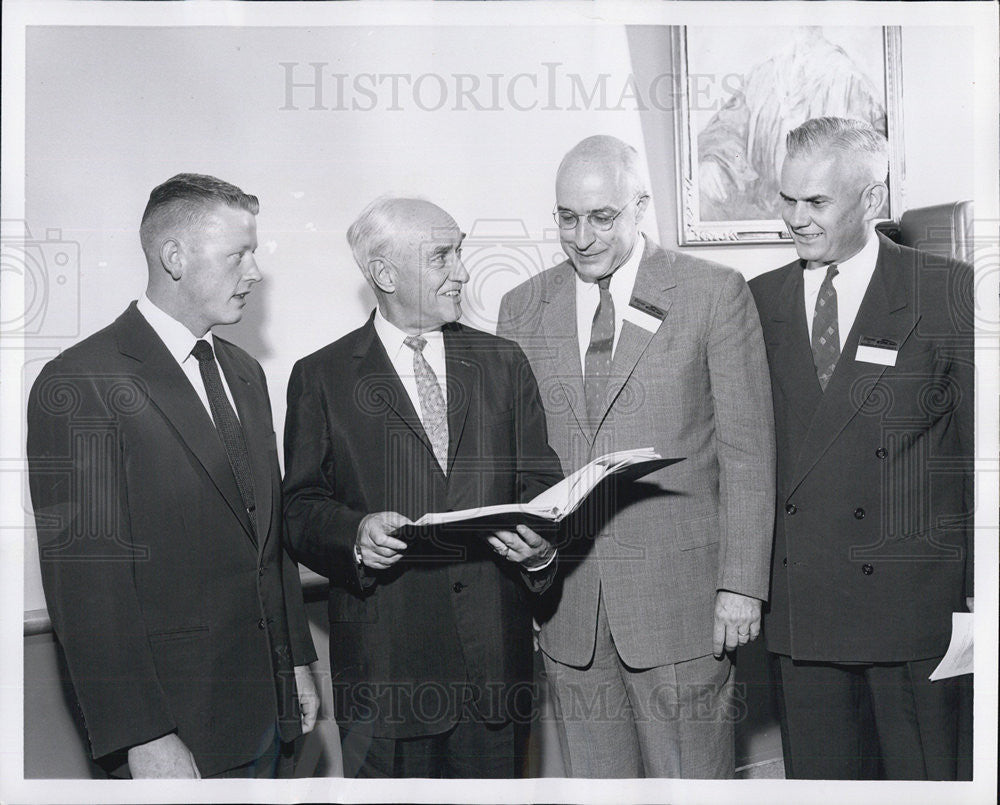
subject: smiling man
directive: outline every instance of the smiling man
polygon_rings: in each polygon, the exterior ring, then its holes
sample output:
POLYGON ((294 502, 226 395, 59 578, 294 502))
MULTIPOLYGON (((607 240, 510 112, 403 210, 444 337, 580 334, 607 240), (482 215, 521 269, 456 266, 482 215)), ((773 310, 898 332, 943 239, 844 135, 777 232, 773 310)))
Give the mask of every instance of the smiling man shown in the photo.
POLYGON ((532 641, 528 591, 545 589, 554 571, 555 548, 522 524, 516 531, 445 533, 407 543, 396 529, 426 513, 529 500, 561 478, 558 461, 550 449, 537 385, 523 353, 512 343, 458 324, 467 273, 460 254, 464 235, 452 217, 435 205, 419 199, 389 198, 372 202, 347 231, 353 254, 378 303, 365 325, 295 364, 289 384, 285 444, 286 523, 296 557, 329 580, 330 649, 336 717, 341 730, 346 775, 368 777, 514 777, 522 775, 531 707, 532 641))
POLYGON ((111 774, 138 777, 276 777, 291 773, 291 740, 314 727, 319 702, 308 666, 316 657, 304 611, 297 567, 285 553, 281 529, 280 476, 265 377, 257 361, 211 329, 240 321, 252 287, 263 278, 255 262, 257 198, 211 176, 180 174, 153 189, 139 231, 148 271, 147 292, 113 323, 48 363, 32 388, 28 406, 27 457, 46 601, 84 718, 93 755, 111 774))
POLYGON ((786 776, 801 778, 955 779, 958 773, 959 701, 968 679, 927 680, 948 646, 953 612, 972 608, 973 418, 972 267, 898 246, 874 230, 887 195, 888 144, 867 122, 828 117, 812 119, 789 133, 780 182, 783 217, 800 259, 749 282, 762 320, 771 374, 777 442, 777 515, 770 608, 764 619, 767 648, 775 655, 786 776))
POLYGON ((734 695, 731 653, 759 635, 761 600, 766 598, 773 515, 773 437, 766 361, 758 319, 745 281, 736 271, 660 247, 639 231, 649 201, 635 149, 614 137, 594 136, 581 141, 564 158, 556 174, 554 215, 567 261, 544 271, 512 290, 501 303, 498 333, 521 343, 541 384, 552 443, 567 474, 609 451, 654 446, 662 455, 687 459, 631 485, 612 487, 612 495, 568 522, 556 580, 542 599, 540 644, 558 718, 566 776, 726 778, 734 774, 734 722, 741 708, 734 695))

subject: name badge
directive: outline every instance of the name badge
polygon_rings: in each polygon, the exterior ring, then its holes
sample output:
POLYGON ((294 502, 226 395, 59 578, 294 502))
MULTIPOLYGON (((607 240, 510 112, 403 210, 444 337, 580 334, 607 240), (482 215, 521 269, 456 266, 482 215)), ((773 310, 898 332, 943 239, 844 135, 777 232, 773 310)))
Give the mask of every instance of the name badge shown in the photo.
POLYGON ((856 360, 886 366, 895 366, 897 356, 900 344, 892 339, 861 336, 856 354, 856 360))
POLYGON ((623 319, 632 323, 648 332, 655 333, 666 314, 664 310, 644 300, 633 296, 628 306, 622 314, 623 319))

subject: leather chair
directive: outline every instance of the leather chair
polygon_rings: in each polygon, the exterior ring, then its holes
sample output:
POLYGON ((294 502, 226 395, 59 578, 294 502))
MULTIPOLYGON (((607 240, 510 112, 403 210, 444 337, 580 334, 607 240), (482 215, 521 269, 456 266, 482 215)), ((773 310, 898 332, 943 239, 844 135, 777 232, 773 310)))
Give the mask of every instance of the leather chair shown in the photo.
POLYGON ((939 256, 950 257, 971 263, 973 259, 973 201, 959 201, 950 203, 912 209, 903 213, 898 223, 890 222, 880 223, 877 228, 897 243, 939 256))

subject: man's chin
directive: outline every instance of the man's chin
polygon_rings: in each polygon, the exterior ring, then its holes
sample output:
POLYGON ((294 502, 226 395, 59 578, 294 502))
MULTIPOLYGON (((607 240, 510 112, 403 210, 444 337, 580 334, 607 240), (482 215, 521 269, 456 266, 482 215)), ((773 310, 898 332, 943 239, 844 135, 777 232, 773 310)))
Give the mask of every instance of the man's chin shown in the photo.
POLYGON ((587 260, 575 255, 571 262, 577 275, 586 282, 595 282, 609 273, 610 267, 606 261, 602 260, 587 260))

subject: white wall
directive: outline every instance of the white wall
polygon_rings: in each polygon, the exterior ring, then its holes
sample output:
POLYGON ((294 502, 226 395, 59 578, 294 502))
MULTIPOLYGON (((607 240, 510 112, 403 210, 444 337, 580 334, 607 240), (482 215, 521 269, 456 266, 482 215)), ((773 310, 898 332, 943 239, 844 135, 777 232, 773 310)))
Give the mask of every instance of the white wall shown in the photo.
MULTIPOLYGON (((624 26, 595 28, 492 27, 380 28, 35 28, 28 33, 27 140, 27 222, 39 242, 51 228, 79 246, 78 272, 71 263, 64 285, 52 287, 47 341, 31 340, 21 399, 44 360, 74 341, 104 326, 144 289, 145 271, 136 230, 150 188, 178 171, 216 174, 261 197, 259 262, 266 278, 251 297, 244 322, 223 332, 258 356, 267 372, 280 442, 285 386, 293 361, 362 324, 372 305, 344 241, 344 230, 366 201, 382 193, 418 193, 446 207, 470 234, 466 255, 471 272, 467 322, 488 329, 504 289, 559 257, 551 220, 553 173, 560 157, 575 141, 594 132, 612 133, 640 146, 651 137, 651 128, 629 104, 613 109, 632 62, 624 26), (404 84, 395 111, 385 83, 376 110, 312 110, 314 90, 298 87, 287 110, 285 62, 296 63, 294 81, 312 79, 311 62, 325 62, 323 106, 337 105, 335 73, 349 74, 346 85, 361 73, 426 75, 419 98, 404 84), (572 101, 572 74, 588 89, 609 73, 609 103, 572 101), (488 110, 456 99, 454 74, 473 74, 483 83, 476 97, 488 110), (439 110, 436 74, 448 85, 449 101, 439 110), (500 100, 494 105, 487 83, 500 75, 500 100), (530 112, 513 108, 536 103, 530 112)), ((974 167, 964 143, 972 122, 971 33, 966 29, 906 28, 903 35, 907 201, 915 205, 972 197, 974 167)), ((692 248, 691 252, 737 267, 749 277, 793 259, 791 247, 692 248)), ((659 214, 649 215, 650 233, 669 246, 676 234, 673 171, 671 165, 651 165, 659 214)), ((32 536, 26 550, 25 608, 43 606, 32 536)), ((368 97, 354 92, 353 99, 366 106, 368 97)))

